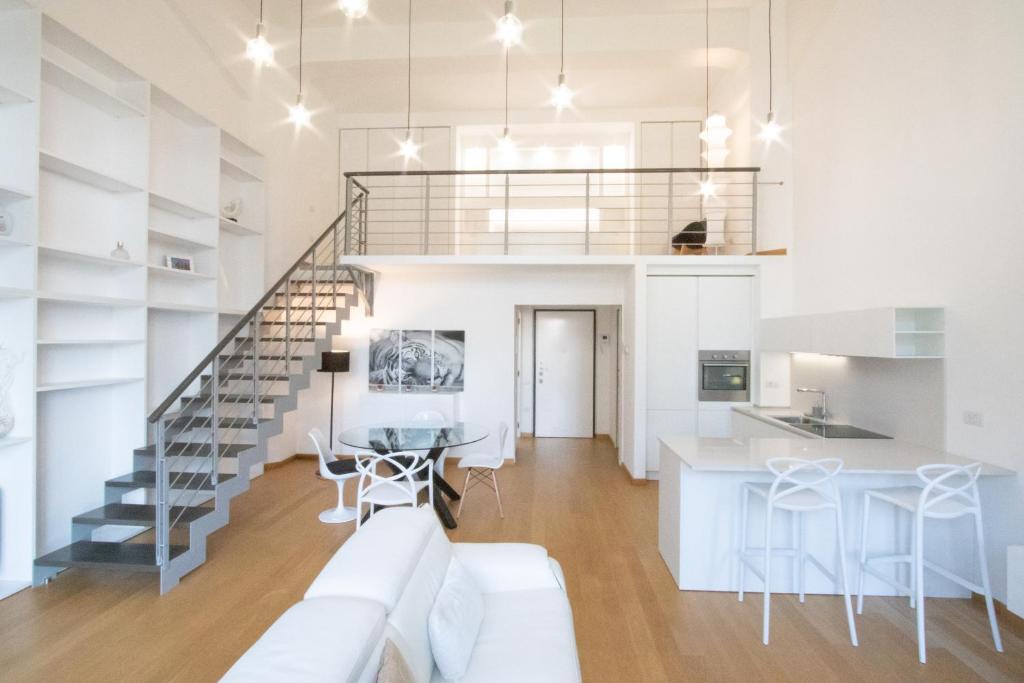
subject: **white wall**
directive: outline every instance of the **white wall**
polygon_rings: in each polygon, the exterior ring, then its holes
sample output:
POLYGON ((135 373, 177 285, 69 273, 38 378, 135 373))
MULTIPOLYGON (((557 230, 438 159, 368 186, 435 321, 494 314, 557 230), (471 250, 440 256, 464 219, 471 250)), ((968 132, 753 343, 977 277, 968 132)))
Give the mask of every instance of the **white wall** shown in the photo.
MULTIPOLYGON (((616 428, 618 415, 617 387, 616 383, 618 338, 617 325, 619 308, 615 306, 595 306, 596 318, 595 379, 595 434, 611 436, 613 442, 617 440, 616 428)), ((556 301, 544 307, 521 307, 522 317, 522 359, 519 396, 520 407, 519 411, 521 431, 528 433, 533 431, 533 401, 534 311, 559 307, 556 301)))
MULTIPOLYGON (((1024 267, 1023 194, 1024 171, 1017 152, 1023 149, 1024 51, 1020 47, 1020 27, 1024 25, 1024 3, 1004 0, 905 2, 877 0, 789 0, 788 16, 794 117, 790 141, 794 152, 794 290, 796 313, 897 305, 934 305, 947 307, 945 404, 947 449, 1024 472, 1024 441, 1020 437, 1024 364, 1019 361, 1024 342, 1024 267), (983 427, 965 425, 964 411, 983 413, 983 427)), ((1001 594, 1005 586, 1005 538, 989 538, 994 584, 1001 594)), ((1024 514, 1020 488, 1012 514, 1024 514)))
MULTIPOLYGON (((515 311, 516 305, 620 306, 624 299, 623 279, 616 274, 617 269, 562 266, 425 266, 382 268, 376 291, 374 318, 363 318, 362 314, 343 325, 343 334, 334 339, 334 348, 351 350, 351 372, 337 377, 335 433, 346 427, 395 419, 408 419, 420 409, 436 408, 447 416, 482 424, 494 430, 500 420, 512 425, 514 415, 515 311), (415 395, 369 392, 368 387, 368 331, 374 328, 397 329, 449 329, 466 331, 466 391, 456 395, 415 395)), ((299 408, 294 415, 295 438, 291 452, 311 452, 306 432, 316 425, 328 431, 330 375, 314 374, 310 389, 300 393, 299 408)), ((514 446, 511 439, 504 455, 512 458, 514 446)))

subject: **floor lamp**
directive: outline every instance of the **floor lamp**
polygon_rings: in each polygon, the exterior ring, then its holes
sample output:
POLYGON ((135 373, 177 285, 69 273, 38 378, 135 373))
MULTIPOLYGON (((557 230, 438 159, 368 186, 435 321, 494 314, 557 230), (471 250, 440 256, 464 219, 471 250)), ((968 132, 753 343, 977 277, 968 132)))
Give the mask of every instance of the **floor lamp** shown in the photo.
POLYGON ((329 436, 329 441, 332 454, 335 448, 333 436, 334 418, 335 388, 335 375, 340 372, 345 373, 349 372, 350 368, 350 352, 346 351, 328 351, 322 353, 321 367, 319 372, 327 373, 331 373, 331 398, 329 436))

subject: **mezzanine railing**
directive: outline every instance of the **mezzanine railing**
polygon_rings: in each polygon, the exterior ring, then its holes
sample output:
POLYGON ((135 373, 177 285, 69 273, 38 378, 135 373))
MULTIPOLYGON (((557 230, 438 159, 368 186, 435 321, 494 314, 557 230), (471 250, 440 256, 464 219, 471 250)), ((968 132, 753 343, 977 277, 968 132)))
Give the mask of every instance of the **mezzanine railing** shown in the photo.
POLYGON ((574 255, 751 254, 757 252, 758 167, 730 168, 664 168, 378 172, 346 173, 346 206, 362 198, 347 218, 345 253, 360 255, 574 255), (690 245, 679 249, 672 241, 685 228, 690 245), (706 229, 692 224, 706 220, 706 229))

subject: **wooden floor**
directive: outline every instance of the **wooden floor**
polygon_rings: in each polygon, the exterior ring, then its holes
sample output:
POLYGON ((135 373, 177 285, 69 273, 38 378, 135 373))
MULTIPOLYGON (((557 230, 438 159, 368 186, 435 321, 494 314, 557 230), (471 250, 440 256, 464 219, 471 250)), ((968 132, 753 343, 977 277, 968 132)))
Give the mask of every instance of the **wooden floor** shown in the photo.
MULTIPOLYGON (((581 662, 585 681, 786 680, 872 680, 985 681, 1024 680, 1024 633, 1003 628, 1005 655, 993 651, 982 607, 970 600, 928 600, 929 664, 917 664, 913 614, 904 600, 871 598, 858 622, 862 646, 850 647, 840 599, 809 596, 805 605, 786 595, 773 600, 772 643, 768 648, 760 644, 761 602, 754 596, 741 605, 733 594, 677 592, 657 550, 657 485, 633 486, 616 464, 615 453, 608 441, 543 439, 521 441, 517 465, 500 470, 507 519, 500 521, 490 491, 478 487, 467 500, 460 528, 451 535, 457 541, 528 541, 545 545, 565 570, 574 611, 581 662)), ((353 525, 330 526, 317 522, 317 513, 333 504, 335 485, 314 479, 312 462, 299 460, 269 472, 233 504, 231 525, 209 538, 209 560, 168 595, 159 597, 155 576, 68 570, 44 588, 24 591, 0 603, 0 681, 215 681, 288 606, 298 600, 325 562, 353 530, 353 525)))

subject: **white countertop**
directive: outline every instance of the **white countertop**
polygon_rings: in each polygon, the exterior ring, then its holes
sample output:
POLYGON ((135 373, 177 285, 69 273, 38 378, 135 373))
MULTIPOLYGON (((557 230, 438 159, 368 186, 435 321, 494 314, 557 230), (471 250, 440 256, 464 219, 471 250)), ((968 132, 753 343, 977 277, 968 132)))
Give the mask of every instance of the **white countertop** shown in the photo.
MULTIPOLYGON (((806 434, 776 421, 768 421, 757 408, 736 408, 735 411, 779 427, 779 437, 745 437, 714 438, 694 436, 671 436, 660 438, 661 443, 691 468, 698 471, 719 472, 767 472, 766 460, 779 457, 793 457, 806 459, 839 458, 844 461, 843 472, 865 474, 915 474, 917 467, 928 464, 966 464, 977 461, 941 451, 891 439, 826 439, 806 434)), ((1012 470, 984 463, 982 476, 1011 476, 1017 474, 1012 470)), ((785 409, 769 411, 773 414, 786 414, 785 409)))

